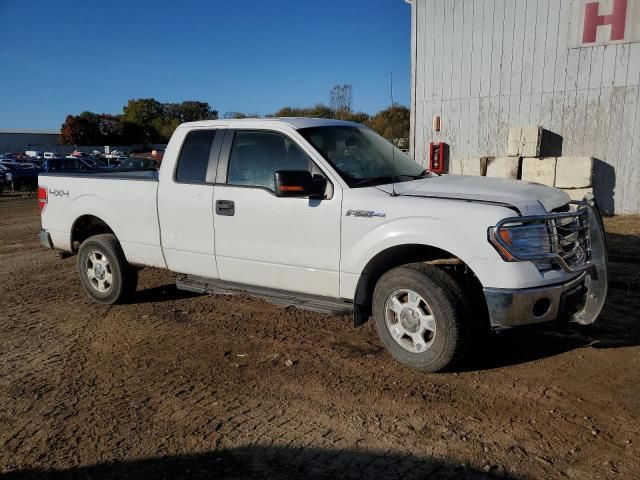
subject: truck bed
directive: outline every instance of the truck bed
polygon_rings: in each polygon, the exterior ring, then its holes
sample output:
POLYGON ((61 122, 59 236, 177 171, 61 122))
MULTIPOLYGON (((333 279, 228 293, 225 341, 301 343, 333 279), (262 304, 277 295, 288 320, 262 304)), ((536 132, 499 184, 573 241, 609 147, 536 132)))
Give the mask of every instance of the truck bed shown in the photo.
POLYGON ((39 187, 46 189, 47 202, 42 214, 42 227, 49 232, 55 248, 66 251, 73 251, 74 225, 84 217, 93 217, 106 225, 117 237, 130 264, 160 267, 166 267, 162 253, 157 208, 158 172, 154 170, 146 171, 69 171, 41 173, 38 178, 39 187))
POLYGON ((143 171, 71 171, 49 172, 43 172, 38 175, 41 177, 67 177, 92 178, 122 180, 154 181, 158 181, 158 171, 154 170, 145 170, 143 171))

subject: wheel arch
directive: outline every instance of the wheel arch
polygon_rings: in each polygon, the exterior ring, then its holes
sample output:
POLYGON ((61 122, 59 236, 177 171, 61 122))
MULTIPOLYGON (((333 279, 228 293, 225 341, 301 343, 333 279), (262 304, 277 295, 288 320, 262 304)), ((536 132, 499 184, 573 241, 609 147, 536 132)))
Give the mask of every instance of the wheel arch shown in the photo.
POLYGON ((425 244, 410 243, 392 246, 380 251, 369 260, 360 274, 356 287, 354 298, 354 326, 359 326, 367 322, 372 313, 372 302, 375 285, 383 274, 392 269, 406 264, 423 262, 437 266, 449 273, 455 281, 462 282, 465 291, 469 291, 471 300, 478 303, 483 310, 488 311, 481 284, 473 270, 462 259, 450 252, 441 248, 425 244))
POLYGON ((115 234, 113 229, 109 225, 109 224, 96 215, 86 214, 77 218, 73 223, 70 235, 70 243, 72 252, 77 253, 78 250, 83 241, 92 236, 102 234, 115 234))

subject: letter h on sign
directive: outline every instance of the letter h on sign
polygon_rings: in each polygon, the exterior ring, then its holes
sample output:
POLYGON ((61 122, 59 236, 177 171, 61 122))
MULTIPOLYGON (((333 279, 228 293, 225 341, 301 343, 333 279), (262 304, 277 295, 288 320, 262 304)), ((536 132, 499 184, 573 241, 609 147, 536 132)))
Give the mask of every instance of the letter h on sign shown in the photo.
POLYGON ((582 39, 583 43, 592 43, 596 42, 597 27, 610 24, 611 28, 610 41, 623 40, 625 35, 625 28, 627 12, 627 0, 614 0, 612 13, 608 15, 600 15, 599 10, 600 2, 593 2, 585 4, 584 18, 583 35, 582 39))

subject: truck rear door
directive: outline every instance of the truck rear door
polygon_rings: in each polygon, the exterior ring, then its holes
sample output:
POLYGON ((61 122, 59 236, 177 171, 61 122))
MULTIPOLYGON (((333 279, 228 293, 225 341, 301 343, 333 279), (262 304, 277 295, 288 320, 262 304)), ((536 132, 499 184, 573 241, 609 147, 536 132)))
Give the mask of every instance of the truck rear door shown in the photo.
POLYGON ((174 164, 161 169, 158 193, 158 213, 160 224, 162 248, 168 268, 172 271, 203 276, 211 278, 218 278, 218 270, 216 264, 214 242, 214 227, 213 194, 217 161, 223 136, 223 130, 208 128, 187 130, 177 129, 165 155, 165 161, 173 155, 178 158, 174 164))

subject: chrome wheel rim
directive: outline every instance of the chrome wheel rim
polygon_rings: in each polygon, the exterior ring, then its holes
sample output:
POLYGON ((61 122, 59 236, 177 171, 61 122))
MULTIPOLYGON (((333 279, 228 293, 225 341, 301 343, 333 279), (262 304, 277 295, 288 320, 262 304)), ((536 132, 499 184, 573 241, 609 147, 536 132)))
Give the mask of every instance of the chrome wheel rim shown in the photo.
POLYGON ((392 292, 387 298, 385 305, 385 321, 388 331, 395 342, 404 349, 412 353, 422 353, 428 350, 433 344, 436 334, 436 321, 431 309, 422 296, 409 289, 399 289, 392 292))
POLYGON ((85 263, 85 271, 89 282, 96 291, 100 293, 106 293, 111 289, 113 282, 113 273, 109 262, 106 256, 101 252, 97 250, 93 250, 87 255, 85 263))

